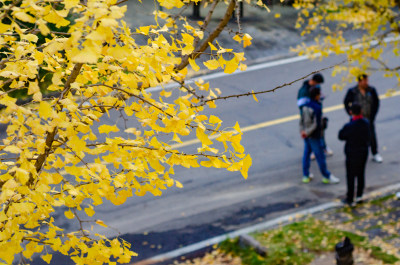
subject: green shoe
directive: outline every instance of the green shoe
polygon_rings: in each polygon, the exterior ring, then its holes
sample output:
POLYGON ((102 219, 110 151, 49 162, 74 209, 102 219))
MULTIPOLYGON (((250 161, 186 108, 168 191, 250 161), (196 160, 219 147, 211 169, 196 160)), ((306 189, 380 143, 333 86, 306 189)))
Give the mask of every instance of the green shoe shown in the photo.
POLYGON ((332 174, 328 177, 330 178, 323 177, 322 180, 322 182, 325 184, 336 184, 340 182, 340 179, 339 179, 332 174))
POLYGON ((310 173, 309 176, 303 176, 302 181, 304 183, 309 183, 312 179, 313 181, 314 176, 313 173, 310 173))
POLYGON ((309 183, 311 180, 309 177, 305 176, 303 176, 302 181, 304 183, 309 183))

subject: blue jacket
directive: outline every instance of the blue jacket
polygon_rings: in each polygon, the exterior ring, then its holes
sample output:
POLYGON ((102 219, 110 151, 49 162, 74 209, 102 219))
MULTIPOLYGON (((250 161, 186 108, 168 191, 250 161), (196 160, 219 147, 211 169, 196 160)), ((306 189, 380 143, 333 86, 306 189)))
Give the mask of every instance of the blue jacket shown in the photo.
MULTIPOLYGON (((297 104, 299 108, 300 108, 309 102, 310 102, 310 91, 312 87, 310 86, 309 81, 310 80, 306 80, 305 82, 304 80, 302 87, 299 89, 297 97, 297 104)), ((320 87, 320 85, 315 85, 317 86, 312 86, 315 87, 320 87)))

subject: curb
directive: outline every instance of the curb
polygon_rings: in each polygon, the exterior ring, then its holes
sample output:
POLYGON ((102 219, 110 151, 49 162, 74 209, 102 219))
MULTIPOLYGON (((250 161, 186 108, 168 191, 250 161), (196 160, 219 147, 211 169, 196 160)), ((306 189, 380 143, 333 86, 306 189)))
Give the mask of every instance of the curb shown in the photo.
MULTIPOLYGON (((205 240, 168 252, 155 256, 151 258, 133 263, 130 265, 164 265, 171 264, 175 261, 191 259, 201 256, 212 249, 214 244, 218 244, 226 239, 238 237, 259 231, 270 229, 280 225, 290 223, 299 218, 332 209, 342 207, 342 203, 338 201, 333 201, 286 215, 267 221, 228 233, 205 240)), ((365 199, 369 199, 377 197, 400 190, 400 183, 381 188, 371 192, 365 195, 365 199)))

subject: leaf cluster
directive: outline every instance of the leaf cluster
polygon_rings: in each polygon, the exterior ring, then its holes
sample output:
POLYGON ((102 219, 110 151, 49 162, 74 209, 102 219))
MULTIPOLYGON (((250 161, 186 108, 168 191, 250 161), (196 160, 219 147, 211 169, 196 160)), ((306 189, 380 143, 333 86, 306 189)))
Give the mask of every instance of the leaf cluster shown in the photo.
MULTIPOLYGON (((129 243, 119 239, 108 239, 97 233, 99 226, 108 227, 105 223, 95 218, 96 207, 107 200, 116 205, 123 204, 128 198, 148 194, 160 196, 165 189, 175 186, 181 188, 182 184, 174 179, 175 169, 179 167, 196 168, 201 166, 219 168, 239 172, 246 178, 252 161, 241 144, 242 133, 239 124, 222 129, 222 120, 214 115, 204 113, 207 108, 216 108, 216 103, 209 99, 218 98, 219 90, 200 80, 192 85, 185 85, 188 64, 196 70, 196 60, 206 49, 211 48, 210 58, 204 65, 210 69, 223 69, 227 74, 244 67, 244 56, 218 44, 215 39, 225 26, 235 7, 236 1, 212 1, 214 9, 218 3, 226 6, 226 14, 215 30, 207 28, 212 12, 202 24, 192 25, 182 17, 174 17, 160 10, 153 11, 155 24, 131 29, 123 19, 127 7, 114 0, 70 0, 44 1, 21 0, 17 1, 3 1, 0 6, 0 48, 2 55, 0 62, 0 104, 5 107, 1 110, 0 122, 7 125, 7 136, 1 141, 0 178, 0 261, 11 265, 19 253, 22 262, 30 259, 37 253, 48 253, 41 256, 49 264, 55 251, 69 256, 78 264, 128 263, 134 254, 129 243), (67 231, 53 218, 58 213, 79 224, 78 231, 67 231), (198 148, 187 153, 179 149, 182 140, 194 136, 199 142, 198 148), (163 86, 170 82, 177 82, 177 87, 152 93, 150 87, 163 86), (32 99, 25 105, 17 102, 16 96, 25 93, 32 99), (177 20, 184 26, 178 28, 177 20)), ((179 8, 193 1, 159 0, 159 4, 167 8, 179 8)), ((248 46, 251 37, 244 34, 242 39, 248 46)))
POLYGON ((345 84, 354 81, 355 78, 362 73, 382 72, 385 77, 396 78, 400 85, 400 65, 393 65, 381 58, 385 50, 389 50, 394 57, 399 57, 400 37, 400 2, 392 0, 385 0, 373 1, 369 0, 351 1, 346 0, 342 1, 336 1, 332 0, 326 1, 297 0, 294 6, 301 9, 296 27, 303 29, 302 34, 311 34, 316 35, 315 40, 315 44, 310 46, 300 45, 295 49, 299 54, 307 55, 314 59, 318 55, 325 57, 331 54, 345 55, 349 64, 339 66, 334 69, 333 75, 344 74, 340 85, 334 85, 333 90, 342 89, 345 84))

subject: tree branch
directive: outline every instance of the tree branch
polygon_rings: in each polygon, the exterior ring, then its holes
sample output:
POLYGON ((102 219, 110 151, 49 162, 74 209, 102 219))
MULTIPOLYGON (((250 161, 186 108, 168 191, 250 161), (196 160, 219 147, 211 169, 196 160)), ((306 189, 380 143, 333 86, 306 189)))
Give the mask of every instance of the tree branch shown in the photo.
POLYGON ((334 65, 314 71, 302 77, 288 83, 285 83, 276 87, 272 89, 256 92, 251 92, 240 94, 226 96, 222 97, 218 97, 216 98, 203 101, 200 105, 196 106, 202 106, 209 102, 220 100, 224 99, 225 100, 229 98, 237 98, 245 96, 249 96, 254 95, 267 93, 272 92, 274 92, 279 89, 293 84, 306 78, 314 74, 334 67, 342 64, 348 61, 347 58, 346 60, 334 65))
POLYGON ((219 35, 228 23, 231 17, 235 7, 236 0, 231 0, 231 1, 227 9, 223 18, 220 22, 216 29, 210 34, 206 40, 189 55, 185 56, 182 58, 182 62, 178 65, 176 66, 174 70, 179 71, 183 69, 187 66, 189 62, 189 58, 191 59, 196 58, 199 54, 203 52, 209 47, 209 43, 212 43, 215 38, 219 36, 219 35))
MULTIPOLYGON (((56 135, 59 128, 55 127, 52 132, 47 132, 45 152, 39 155, 35 164, 36 171, 39 172, 41 169, 50 151, 56 135)), ((74 67, 64 86, 64 89, 57 101, 57 105, 58 104, 60 100, 64 98, 68 93, 70 91, 71 85, 76 79, 79 74, 81 69, 83 65, 82 63, 77 63, 74 67)), ((33 176, 31 174, 29 181, 28 180, 28 185, 32 185, 34 180, 33 176)), ((62 108, 61 105, 60 108, 62 108)))

